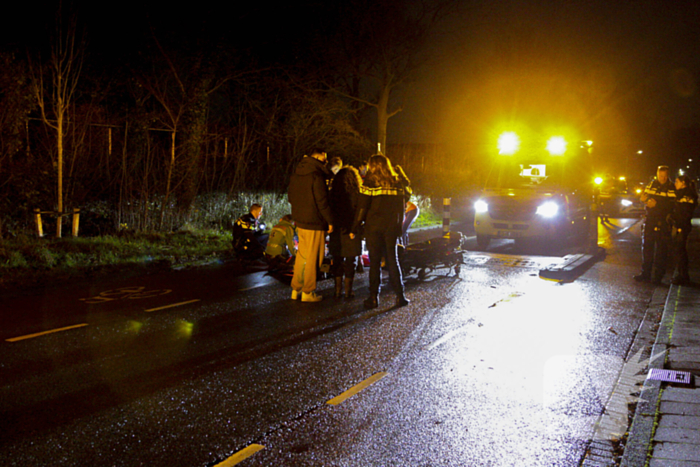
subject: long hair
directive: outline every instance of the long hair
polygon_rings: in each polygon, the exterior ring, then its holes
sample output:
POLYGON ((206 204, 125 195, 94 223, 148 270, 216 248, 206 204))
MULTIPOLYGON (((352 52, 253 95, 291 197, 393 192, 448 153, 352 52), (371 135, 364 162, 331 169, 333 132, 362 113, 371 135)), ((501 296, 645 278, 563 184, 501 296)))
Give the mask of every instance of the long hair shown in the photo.
POLYGON ((334 215, 334 223, 340 227, 349 229, 352 225, 359 200, 360 187, 362 184, 362 179, 357 169, 351 166, 346 166, 339 170, 333 179, 329 195, 329 202, 334 215))
POLYGON ((368 185, 380 187, 391 187, 396 185, 399 180, 399 176, 393 167, 389 159, 380 153, 375 155, 371 156, 368 162, 368 167, 366 180, 368 185))

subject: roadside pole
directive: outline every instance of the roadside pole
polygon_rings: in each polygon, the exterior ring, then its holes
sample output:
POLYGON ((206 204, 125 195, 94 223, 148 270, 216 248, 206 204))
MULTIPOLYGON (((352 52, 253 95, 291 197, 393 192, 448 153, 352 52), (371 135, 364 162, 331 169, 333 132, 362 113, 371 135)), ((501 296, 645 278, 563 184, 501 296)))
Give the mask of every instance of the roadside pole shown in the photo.
POLYGON ((599 190, 597 186, 593 188, 592 203, 590 209, 589 236, 589 254, 595 255, 598 254, 598 242, 599 238, 598 235, 599 213, 599 190))
POLYGON ((450 232, 451 210, 451 198, 443 198, 443 236, 447 236, 450 232))

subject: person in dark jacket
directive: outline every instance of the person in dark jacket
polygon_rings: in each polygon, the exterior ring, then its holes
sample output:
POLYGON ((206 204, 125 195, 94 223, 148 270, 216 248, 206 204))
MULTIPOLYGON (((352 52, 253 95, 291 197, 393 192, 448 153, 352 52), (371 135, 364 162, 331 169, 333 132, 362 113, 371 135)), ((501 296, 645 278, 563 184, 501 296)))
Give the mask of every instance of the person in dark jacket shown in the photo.
POLYGON ((688 266, 689 262, 687 248, 687 242, 692 226, 691 222, 693 215, 698 203, 698 194, 694 181, 686 175, 680 175, 675 182, 675 186, 676 200, 673 215, 673 244, 676 262, 676 268, 671 283, 678 285, 687 285, 690 281, 688 270, 688 266))
POLYGON ((347 166, 340 169, 333 178, 330 193, 330 203, 335 223, 333 232, 330 236, 329 249, 332 259, 331 269, 335 282, 335 299, 343 296, 343 285, 346 299, 354 298, 353 283, 357 265, 357 258, 362 252, 361 238, 357 236, 350 237, 352 227, 358 206, 362 181, 358 170, 351 166, 347 166))
POLYGON ((304 156, 297 166, 294 173, 291 177, 288 192, 288 199, 292 207, 292 216, 297 226, 298 248, 291 285, 292 289, 291 299, 297 299, 300 295, 303 302, 316 302, 322 300, 322 296, 315 293, 317 268, 321 265, 324 257, 326 232, 333 233, 333 218, 328 199, 327 181, 331 175, 330 171, 325 167, 327 160, 327 154, 319 149, 314 149, 309 156, 304 156))
POLYGON ((667 219, 673 211, 675 199, 675 188, 669 178, 669 167, 660 165, 657 170, 657 176, 645 189, 640 197, 641 201, 646 204, 646 213, 643 227, 642 250, 642 272, 634 277, 636 281, 660 284, 667 269, 669 253, 671 242, 671 227, 667 219))
POLYGON ((370 157, 367 174, 361 190, 359 209, 352 229, 353 235, 357 236, 364 222, 364 232, 370 259, 370 296, 364 303, 365 308, 376 308, 379 304, 378 300, 381 278, 381 257, 385 257, 391 285, 396 294, 396 307, 404 306, 409 303, 405 296, 400 266, 397 253, 398 239, 401 235, 405 209, 405 203, 410 191, 408 179, 399 167, 395 170, 386 156, 380 154, 370 157))
POLYGON ((247 260, 255 260, 263 257, 269 235, 264 234, 265 224, 259 221, 262 214, 263 209, 260 204, 253 204, 250 208, 249 212, 241 216, 234 222, 233 229, 233 242, 234 250, 240 259, 247 260))

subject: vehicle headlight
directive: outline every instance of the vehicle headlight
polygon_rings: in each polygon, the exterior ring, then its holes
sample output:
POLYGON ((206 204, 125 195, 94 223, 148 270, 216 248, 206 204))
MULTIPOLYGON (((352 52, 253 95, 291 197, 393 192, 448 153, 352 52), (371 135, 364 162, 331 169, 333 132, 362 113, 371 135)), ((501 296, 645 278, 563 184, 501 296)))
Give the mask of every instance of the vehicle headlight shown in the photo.
POLYGON ((483 200, 479 200, 474 203, 475 212, 478 213, 484 213, 488 212, 488 204, 483 200))
POLYGON ((543 217, 550 218, 556 216, 558 212, 559 208, 558 204, 552 201, 548 201, 538 206, 536 213, 543 217))
POLYGON ((627 207, 631 206, 633 203, 633 202, 627 199, 622 199, 620 202, 622 206, 627 207))

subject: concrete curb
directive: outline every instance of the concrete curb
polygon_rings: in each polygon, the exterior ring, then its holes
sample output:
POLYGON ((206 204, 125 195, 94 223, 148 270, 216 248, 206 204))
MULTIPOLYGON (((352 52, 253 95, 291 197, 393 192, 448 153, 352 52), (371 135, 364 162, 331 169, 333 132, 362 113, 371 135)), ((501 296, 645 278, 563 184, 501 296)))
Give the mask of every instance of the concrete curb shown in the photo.
MULTIPOLYGON (((637 405, 620 466, 625 467, 637 467, 646 465, 657 422, 659 407, 663 391, 661 381, 645 379, 640 396, 640 400, 637 405)), ((678 286, 672 285, 666 296, 662 318, 651 353, 652 357, 661 354, 663 358, 659 357, 649 362, 649 369, 663 369, 671 342, 670 337, 674 328, 675 310, 671 310, 671 300, 678 292, 678 286)), ((655 300, 653 299, 649 306, 654 306, 655 300)))

